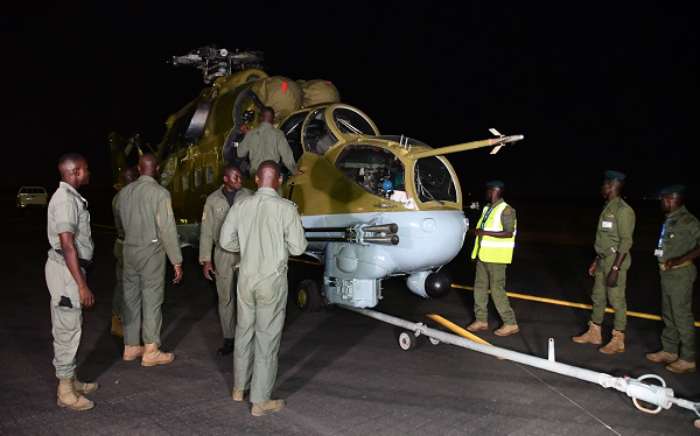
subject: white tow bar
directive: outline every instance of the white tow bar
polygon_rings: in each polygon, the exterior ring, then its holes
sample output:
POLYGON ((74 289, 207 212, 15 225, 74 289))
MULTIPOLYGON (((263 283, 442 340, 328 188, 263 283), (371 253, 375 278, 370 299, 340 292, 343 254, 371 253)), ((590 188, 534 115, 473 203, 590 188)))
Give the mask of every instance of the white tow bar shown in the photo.
POLYGON ((555 360, 554 342, 551 338, 548 345, 548 358, 542 358, 490 345, 482 345, 456 335, 431 328, 422 323, 415 323, 376 311, 339 305, 343 308, 401 328, 413 333, 413 338, 406 337, 407 332, 403 332, 399 338, 401 349, 409 350, 417 337, 423 335, 429 338, 432 343, 441 342, 500 358, 596 384, 605 388, 611 388, 624 393, 631 398, 635 406, 640 410, 646 413, 656 414, 665 409, 670 409, 673 405, 690 410, 700 417, 700 402, 694 402, 680 398, 676 398, 672 389, 667 387, 665 381, 660 377, 654 374, 647 374, 638 378, 622 377, 615 377, 611 375, 561 363, 555 360), (655 410, 646 408, 639 404, 639 400, 656 406, 655 410), (644 383, 650 379, 657 380, 661 385, 644 383))

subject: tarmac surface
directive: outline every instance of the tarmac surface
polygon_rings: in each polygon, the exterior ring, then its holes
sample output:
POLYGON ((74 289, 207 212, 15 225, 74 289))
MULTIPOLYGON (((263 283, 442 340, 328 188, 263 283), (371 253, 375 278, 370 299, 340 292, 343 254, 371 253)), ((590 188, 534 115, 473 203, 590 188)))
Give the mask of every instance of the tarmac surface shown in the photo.
MULTIPOLYGON (((43 272, 47 244, 42 214, 5 213, 0 314, 0 434, 101 434, 163 435, 178 434, 279 434, 327 435, 406 434, 548 435, 622 435, 695 434, 692 412, 675 408, 653 416, 638 412, 625 395, 598 386, 444 344, 434 346, 425 341, 408 353, 397 346, 395 327, 337 308, 302 315, 290 300, 282 344, 276 396, 286 399, 288 406, 276 415, 252 418, 248 405, 231 401, 232 359, 215 355, 221 342, 214 287, 202 277, 193 249, 185 249, 185 283, 167 288, 164 309, 163 347, 176 353, 175 363, 165 367, 143 368, 137 363, 120 361, 120 341, 109 334, 113 281, 112 232, 95 225, 96 266, 89 280, 98 300, 95 308, 84 313, 83 337, 78 356, 80 378, 99 381, 101 389, 90 397, 98 404, 92 411, 77 413, 56 407, 48 299, 43 272)), ((659 373, 680 397, 700 402, 700 376, 674 374, 644 360, 644 352, 658 350, 661 323, 630 318, 626 353, 607 357, 591 346, 573 344, 568 338, 581 332, 590 312, 512 299, 521 329, 520 335, 501 339, 488 332, 480 336, 496 345, 546 358, 548 337, 555 338, 558 361, 619 376, 659 373)), ((591 281, 584 273, 592 257, 589 245, 545 241, 524 232, 509 274, 508 290, 587 303, 591 281)), ((385 281, 384 301, 375 309, 413 321, 426 321, 425 314, 437 313, 462 326, 472 320, 472 297, 469 291, 455 290, 443 299, 425 301, 409 293, 402 279, 385 281)), ((653 257, 645 251, 634 252, 628 290, 629 310, 659 313, 658 279, 653 257)), ((463 252, 449 267, 457 283, 472 284, 473 268, 463 252)), ((304 278, 320 277, 320 268, 293 264, 289 276, 291 285, 304 278)), ((492 309, 491 328, 499 327, 496 313, 492 309)), ((612 319, 607 315, 605 332, 608 337, 612 319)), ((696 320, 700 305, 695 293, 696 320)))

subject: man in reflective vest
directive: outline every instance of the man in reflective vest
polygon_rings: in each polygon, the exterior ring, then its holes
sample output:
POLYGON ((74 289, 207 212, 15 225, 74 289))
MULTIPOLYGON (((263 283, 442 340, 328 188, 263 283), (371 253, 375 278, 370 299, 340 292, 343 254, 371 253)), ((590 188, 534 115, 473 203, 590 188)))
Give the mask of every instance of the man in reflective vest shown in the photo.
POLYGON ((504 187, 503 182, 496 180, 486 183, 486 198, 489 203, 484 208, 475 230, 476 238, 471 258, 476 260, 476 274, 474 288, 474 310, 476 320, 466 328, 472 332, 488 330, 488 297, 490 293, 497 310, 503 322, 502 326, 494 332, 498 336, 509 336, 519 332, 514 312, 510 305, 505 288, 507 265, 512 262, 517 227, 516 212, 502 198, 504 187))

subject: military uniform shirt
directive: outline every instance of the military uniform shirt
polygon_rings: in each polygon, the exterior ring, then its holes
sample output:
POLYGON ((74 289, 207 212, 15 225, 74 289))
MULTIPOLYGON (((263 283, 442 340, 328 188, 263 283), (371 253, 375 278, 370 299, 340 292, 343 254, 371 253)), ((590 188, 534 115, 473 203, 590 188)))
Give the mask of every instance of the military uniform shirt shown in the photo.
POLYGON ((90 218, 87 200, 80 195, 77 190, 67 183, 61 181, 58 188, 52 196, 48 206, 47 215, 47 230, 48 240, 51 247, 48 254, 49 258, 60 263, 65 264, 63 256, 54 250, 62 250, 59 233, 73 233, 76 250, 80 259, 91 260, 93 256, 94 246, 91 235, 90 218))
POLYGON ((700 221, 687 210, 685 206, 683 206, 667 216, 665 223, 665 230, 662 245, 663 254, 659 258, 660 262, 683 256, 696 248, 700 245, 700 221))
POLYGON ((281 159, 285 167, 293 174, 295 170, 295 160, 291 149, 282 131, 276 128, 269 123, 263 122, 260 126, 248 132, 238 147, 237 151, 237 155, 240 159, 248 155, 251 166, 251 173, 256 172, 260 164, 265 161, 270 160, 277 162, 281 159))
POLYGON ((154 244, 161 244, 172 264, 182 264, 182 259, 174 217, 172 209, 170 193, 151 177, 142 175, 135 181, 121 189, 117 206, 119 217, 124 229, 124 245, 142 247, 154 244))
POLYGON ((635 215, 633 210, 622 198, 618 197, 608 202, 600 215, 596 234, 594 247, 597 254, 606 257, 612 254, 618 253, 625 254, 629 253, 633 243, 633 235, 635 224, 635 215))
POLYGON ((221 229, 220 246, 226 250, 241 253, 240 272, 242 276, 255 277, 261 280, 274 275, 286 273, 289 254, 300 255, 306 250, 307 242, 301 220, 294 203, 280 197, 275 190, 268 188, 260 188, 254 195, 236 203, 230 210, 221 229))
MULTIPOLYGON (((230 207, 228 200, 221 187, 208 196, 205 203, 201 222, 199 256, 200 263, 211 261, 212 245, 217 244, 220 236, 220 231, 230 207)), ((238 201, 248 196, 253 195, 251 191, 245 188, 241 188, 235 195, 234 204, 238 201)))

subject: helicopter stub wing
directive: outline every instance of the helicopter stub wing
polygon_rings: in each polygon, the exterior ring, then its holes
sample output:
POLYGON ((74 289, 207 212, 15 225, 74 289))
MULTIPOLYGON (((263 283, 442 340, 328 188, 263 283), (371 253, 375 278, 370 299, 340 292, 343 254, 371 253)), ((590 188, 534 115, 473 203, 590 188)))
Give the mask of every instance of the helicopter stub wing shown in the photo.
POLYGON ((516 142, 524 139, 524 135, 499 135, 498 137, 458 144, 425 151, 416 153, 412 156, 416 159, 420 159, 428 157, 437 156, 489 147, 495 147, 490 154, 496 154, 505 144, 516 142))

